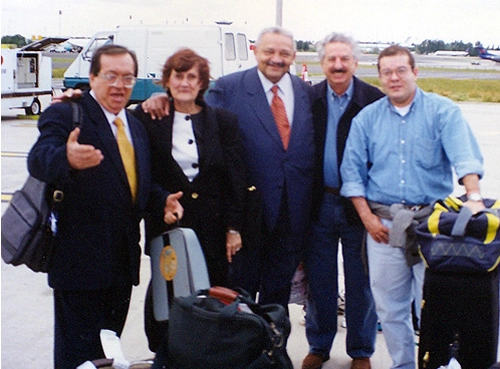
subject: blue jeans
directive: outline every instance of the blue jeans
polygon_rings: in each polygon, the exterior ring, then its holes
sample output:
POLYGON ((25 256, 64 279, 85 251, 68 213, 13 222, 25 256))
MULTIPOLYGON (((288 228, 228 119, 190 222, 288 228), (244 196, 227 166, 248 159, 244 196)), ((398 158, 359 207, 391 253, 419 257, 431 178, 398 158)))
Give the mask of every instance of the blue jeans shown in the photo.
POLYGON ((310 287, 310 292, 306 310, 306 334, 309 344, 309 352, 329 356, 330 351, 337 331, 338 266, 338 256, 339 240, 341 240, 344 265, 345 287, 346 296, 345 313, 347 325, 346 348, 347 353, 351 358, 364 357, 369 357, 373 354, 376 337, 377 320, 374 301, 370 290, 369 279, 362 260, 362 245, 364 229, 361 224, 348 224, 343 208, 340 197, 325 192, 318 221, 313 227, 313 233, 311 243, 308 247, 306 255, 306 271, 310 287))
MULTIPOLYGON (((378 243, 374 241, 372 237, 368 235, 367 244, 368 260, 372 292, 376 303, 377 313, 381 323, 386 344, 393 363, 391 369, 415 369, 415 341, 411 310, 412 301, 415 300, 417 318, 420 318, 420 308, 422 296, 423 279, 425 272, 425 264, 421 262, 411 267, 407 266, 404 248, 395 248, 389 244, 378 243)), ((382 219, 383 224, 390 229, 392 222, 388 220, 382 219)))

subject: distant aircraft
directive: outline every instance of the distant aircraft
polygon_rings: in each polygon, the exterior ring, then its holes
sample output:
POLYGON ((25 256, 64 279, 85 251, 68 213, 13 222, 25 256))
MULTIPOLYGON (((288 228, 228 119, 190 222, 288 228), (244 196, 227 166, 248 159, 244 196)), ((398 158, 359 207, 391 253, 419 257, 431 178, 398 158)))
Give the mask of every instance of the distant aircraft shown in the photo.
POLYGON ((453 51, 443 50, 439 50, 433 53, 436 56, 451 56, 455 57, 462 56, 467 56, 469 55, 469 51, 468 50, 464 51, 453 51))
POLYGON ((475 48, 479 53, 479 57, 483 58, 484 59, 491 60, 500 63, 500 55, 498 54, 493 54, 488 52, 484 47, 480 46, 476 46, 475 48))

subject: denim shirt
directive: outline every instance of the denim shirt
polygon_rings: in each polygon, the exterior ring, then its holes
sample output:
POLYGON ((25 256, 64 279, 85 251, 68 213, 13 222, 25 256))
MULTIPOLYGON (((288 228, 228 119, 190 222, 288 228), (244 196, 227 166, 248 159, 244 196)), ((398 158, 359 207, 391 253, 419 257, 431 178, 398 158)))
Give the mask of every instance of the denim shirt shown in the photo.
POLYGON ((354 87, 352 79, 344 94, 339 97, 327 83, 326 99, 328 104, 328 113, 327 130, 325 142, 324 157, 324 181, 326 186, 337 188, 340 186, 339 172, 337 154, 337 134, 339 121, 349 104, 352 98, 354 87))
POLYGON ((403 117, 397 112, 387 96, 366 107, 354 118, 349 135, 341 168, 343 183, 341 194, 347 197, 364 197, 369 200, 385 204, 403 203, 411 205, 428 204, 435 200, 445 198, 453 191, 453 166, 459 180, 468 174, 478 174, 481 179, 483 172, 483 159, 477 142, 459 107, 450 100, 436 94, 423 92, 418 87, 409 112, 403 117))

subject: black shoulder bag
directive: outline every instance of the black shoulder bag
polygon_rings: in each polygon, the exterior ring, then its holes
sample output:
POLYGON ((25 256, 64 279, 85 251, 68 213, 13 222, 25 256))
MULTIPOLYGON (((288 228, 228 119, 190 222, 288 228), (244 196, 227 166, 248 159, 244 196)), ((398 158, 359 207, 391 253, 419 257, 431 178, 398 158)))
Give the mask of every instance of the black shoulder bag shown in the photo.
POLYGON ((178 297, 174 299, 170 313, 167 334, 157 353, 152 369, 179 369, 192 368, 215 369, 294 369, 286 350, 287 341, 291 329, 289 319, 283 306, 277 304, 259 305, 249 298, 247 293, 243 291, 238 292, 222 287, 213 287, 207 290, 201 290, 187 297, 178 297))
MULTIPOLYGON (((50 270, 54 246, 54 238, 57 228, 58 207, 64 196, 62 191, 33 177, 29 176, 22 188, 14 193, 9 205, 1 219, 2 224, 1 231, 1 255, 4 262, 15 266, 24 264, 35 272, 46 272, 50 270)), ((81 109, 77 103, 71 102, 72 107, 73 129, 81 125, 81 109)))

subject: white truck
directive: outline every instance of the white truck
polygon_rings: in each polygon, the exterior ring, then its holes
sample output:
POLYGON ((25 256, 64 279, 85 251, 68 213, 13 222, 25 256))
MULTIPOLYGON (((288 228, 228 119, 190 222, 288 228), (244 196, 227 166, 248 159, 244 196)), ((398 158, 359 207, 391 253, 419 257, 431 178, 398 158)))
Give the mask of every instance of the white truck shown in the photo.
POLYGON ((52 97, 52 62, 50 57, 44 56, 41 51, 26 51, 22 49, 1 49, 1 95, 2 115, 14 109, 23 109, 27 115, 39 115, 43 108, 49 105, 52 97))
POLYGON ((137 55, 139 68, 137 82, 132 93, 130 104, 138 103, 146 99, 154 92, 163 91, 160 84, 162 68, 167 58, 182 47, 189 47, 210 61, 211 77, 214 81, 221 76, 241 70, 247 69, 256 65, 250 42, 245 33, 226 23, 217 23, 213 25, 196 26, 182 25, 141 26, 119 26, 114 30, 97 32, 66 71, 64 75, 64 88, 73 88, 88 89, 88 78, 91 58, 96 49, 104 44, 111 43, 124 46, 134 51, 137 55))
POLYGON ((66 41, 69 38, 53 37, 48 37, 35 41, 21 48, 13 49, 1 49, 1 95, 2 115, 6 114, 12 110, 23 109, 27 115, 37 115, 41 113, 44 108, 50 105, 53 94, 52 81, 52 59, 48 56, 43 55, 44 51, 52 45, 56 45, 66 41))

